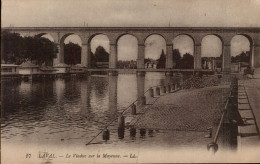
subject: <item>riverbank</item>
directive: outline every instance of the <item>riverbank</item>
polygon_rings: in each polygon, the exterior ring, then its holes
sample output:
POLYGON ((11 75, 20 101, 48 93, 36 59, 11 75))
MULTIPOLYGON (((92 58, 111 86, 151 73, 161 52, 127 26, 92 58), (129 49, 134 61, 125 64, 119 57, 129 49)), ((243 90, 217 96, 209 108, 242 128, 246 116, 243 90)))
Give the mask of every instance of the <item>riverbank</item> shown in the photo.
POLYGON ((198 89, 192 89, 182 90, 178 92, 166 94, 161 96, 155 103, 147 108, 143 111, 137 111, 142 114, 137 117, 133 122, 135 123, 131 125, 139 129, 155 129, 161 131, 166 131, 173 134, 170 138, 166 138, 172 141, 172 144, 177 145, 193 146, 195 145, 206 149, 207 144, 212 141, 211 137, 206 139, 205 136, 209 135, 209 128, 212 128, 212 137, 213 137, 216 131, 221 115, 221 111, 224 107, 225 101, 228 96, 230 90, 229 85, 221 85, 219 86, 215 86, 198 89))

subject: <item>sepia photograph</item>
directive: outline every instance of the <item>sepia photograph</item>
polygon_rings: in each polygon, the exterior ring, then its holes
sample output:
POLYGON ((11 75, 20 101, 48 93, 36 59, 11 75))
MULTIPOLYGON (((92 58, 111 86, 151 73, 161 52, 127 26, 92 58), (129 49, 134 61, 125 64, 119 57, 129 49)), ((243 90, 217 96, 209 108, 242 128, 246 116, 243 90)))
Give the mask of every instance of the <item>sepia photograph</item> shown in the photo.
POLYGON ((260 121, 260 0, 44 0, 1 0, 1 150, 0 164, 76 164, 99 163, 245 163, 260 162, 260 135, 259 131, 260 121))

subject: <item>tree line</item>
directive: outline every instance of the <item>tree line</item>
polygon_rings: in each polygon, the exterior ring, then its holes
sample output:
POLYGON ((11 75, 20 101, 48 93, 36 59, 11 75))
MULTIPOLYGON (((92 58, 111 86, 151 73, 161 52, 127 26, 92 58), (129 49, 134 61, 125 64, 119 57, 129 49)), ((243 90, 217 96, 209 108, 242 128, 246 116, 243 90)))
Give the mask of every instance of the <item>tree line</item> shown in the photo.
MULTIPOLYGON (((193 69, 194 67, 194 57, 189 53, 185 53, 182 58, 181 55, 181 54, 178 49, 174 49, 172 52, 172 56, 173 68, 178 69, 193 69)), ((157 58, 157 63, 156 68, 158 69, 162 68, 166 68, 166 56, 164 52, 164 50, 162 50, 162 52, 159 58, 158 60, 157 58)))
POLYGON ((1 51, 3 63, 9 63, 20 64, 26 61, 30 61, 38 65, 42 65, 44 63, 47 65, 52 65, 52 62, 54 58, 56 58, 58 52, 58 48, 57 47, 53 42, 46 38, 36 36, 34 37, 21 37, 19 34, 15 33, 11 33, 4 31, 1 35, 2 41, 1 51))
MULTIPOLYGON (((36 64, 41 65, 44 63, 47 65, 52 65, 53 59, 57 57, 58 49, 57 45, 53 42, 46 38, 37 36, 33 37, 22 37, 16 33, 10 33, 5 31, 1 34, 2 40, 2 46, 1 48, 2 58, 5 63, 11 63, 20 64, 28 60, 36 64)), ((77 44, 70 42, 64 45, 64 62, 69 65, 73 65, 81 63, 81 47, 77 44)), ((192 55, 188 53, 185 53, 182 58, 178 49, 174 49, 172 52, 172 57, 174 65, 173 68, 180 69, 192 69, 194 64, 194 59, 192 55)), ((97 46, 95 53, 91 52, 91 59, 90 64, 91 62, 91 67, 97 67, 97 62, 109 62, 109 53, 101 46, 97 46)), ((166 56, 163 50, 160 56, 157 60, 157 68, 165 68, 166 62, 166 56)), ((145 63, 149 61, 148 59, 145 59, 145 63)))
MULTIPOLYGON (((12 33, 5 31, 1 34, 2 42, 1 50, 2 58, 2 63, 9 63, 21 65, 20 64, 26 61, 30 61, 33 63, 41 66, 44 62, 47 65, 53 65, 53 59, 57 57, 58 49, 57 45, 53 42, 46 38, 37 36, 32 37, 28 36, 29 37, 23 37, 19 35, 21 34, 16 33, 12 33)), ((69 65, 73 65, 81 63, 81 47, 77 44, 70 42, 68 44, 64 44, 64 63, 69 65)), ((91 53, 91 66, 96 68, 98 62, 109 62, 109 53, 101 46, 97 46, 95 53, 91 53)))

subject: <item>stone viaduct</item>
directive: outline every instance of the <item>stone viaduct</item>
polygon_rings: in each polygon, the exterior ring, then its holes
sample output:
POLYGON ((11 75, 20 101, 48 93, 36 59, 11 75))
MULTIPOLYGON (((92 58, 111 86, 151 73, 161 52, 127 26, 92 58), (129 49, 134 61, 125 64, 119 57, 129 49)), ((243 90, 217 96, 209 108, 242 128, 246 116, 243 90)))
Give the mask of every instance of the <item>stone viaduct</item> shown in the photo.
POLYGON ((120 37, 124 35, 129 34, 136 37, 138 42, 138 49, 137 68, 141 69, 144 68, 145 42, 146 38, 153 34, 157 34, 163 37, 166 42, 166 68, 173 68, 172 54, 173 44, 173 39, 179 35, 187 35, 193 40, 194 50, 194 69, 201 69, 201 43, 204 36, 211 35, 216 35, 222 42, 222 52, 223 56, 222 65, 222 70, 225 72, 230 72, 231 68, 231 39, 237 35, 242 35, 248 38, 250 45, 250 63, 252 67, 260 67, 260 28, 240 27, 7 27, 1 29, 6 31, 18 33, 24 36, 41 36, 47 34, 52 36, 59 49, 59 52, 56 59, 54 59, 54 64, 64 63, 64 41, 69 35, 76 34, 82 39, 81 65, 85 67, 90 67, 90 42, 93 37, 99 34, 103 34, 108 37, 110 45, 109 68, 117 68, 117 43, 120 37))

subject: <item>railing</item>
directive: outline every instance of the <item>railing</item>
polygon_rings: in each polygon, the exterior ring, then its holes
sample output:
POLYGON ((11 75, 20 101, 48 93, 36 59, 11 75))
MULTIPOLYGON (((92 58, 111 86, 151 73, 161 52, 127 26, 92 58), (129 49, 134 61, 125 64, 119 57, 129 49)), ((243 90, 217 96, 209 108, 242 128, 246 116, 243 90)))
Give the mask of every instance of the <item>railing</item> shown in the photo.
MULTIPOLYGON (((159 87, 166 87, 166 90, 164 90, 164 88, 162 93, 166 93, 166 92, 170 93, 174 91, 177 91, 181 89, 181 86, 178 82, 177 84, 173 83, 168 83, 168 85, 159 85, 151 87, 148 89, 140 96, 127 107, 116 117, 110 122, 95 136, 85 145, 88 145, 103 132, 103 139, 109 139, 109 132, 108 128, 117 118, 119 121, 119 126, 125 126, 124 120, 124 116, 123 115, 127 110, 132 109, 131 114, 135 115, 136 113, 136 103, 139 102, 143 105, 146 105, 146 97, 155 98, 154 93, 154 88, 155 90, 155 94, 156 96, 160 96, 161 94, 160 90, 162 90, 159 87), (145 96, 147 92, 150 95, 145 96), (172 87, 170 86, 174 86, 174 88, 172 87), (159 90, 157 89, 159 88, 159 90)), ((144 109, 145 106, 143 106, 144 109)))
POLYGON ((214 155, 217 152, 219 147, 218 144, 217 144, 220 133, 220 130, 224 122, 225 118, 225 117, 229 117, 228 119, 230 120, 230 117, 233 117, 232 119, 237 121, 238 123, 242 124, 243 122, 240 116, 239 119, 237 116, 235 119, 234 116, 227 116, 227 113, 238 112, 237 109, 233 109, 229 106, 236 106, 237 104, 237 102, 233 100, 237 100, 238 96, 238 91, 237 93, 238 88, 237 79, 235 79, 231 84, 230 86, 231 90, 225 104, 224 109, 222 112, 221 118, 219 123, 217 129, 213 142, 209 143, 207 146, 208 151, 212 152, 214 155))

